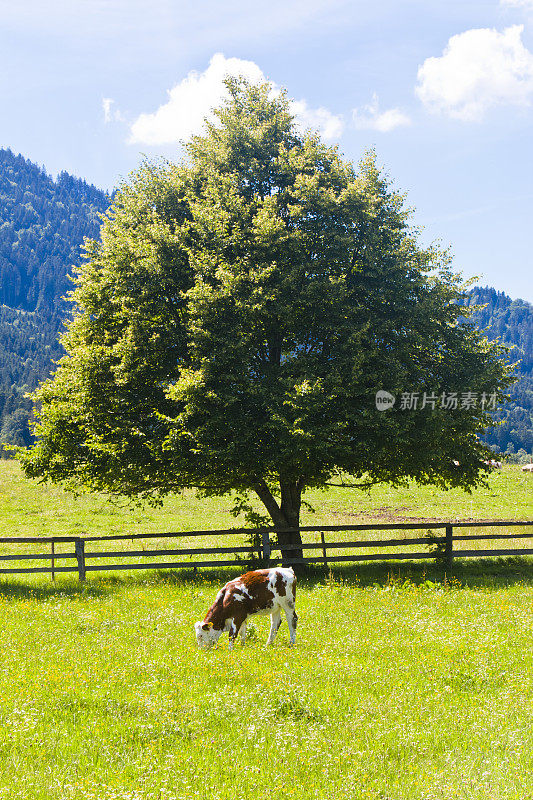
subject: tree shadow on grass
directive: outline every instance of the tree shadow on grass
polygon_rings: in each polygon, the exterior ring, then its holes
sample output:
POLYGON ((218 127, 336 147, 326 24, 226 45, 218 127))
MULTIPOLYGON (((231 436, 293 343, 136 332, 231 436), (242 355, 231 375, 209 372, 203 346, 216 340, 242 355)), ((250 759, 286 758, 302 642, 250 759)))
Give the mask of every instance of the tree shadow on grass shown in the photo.
MULTIPOLYGON (((533 559, 528 557, 496 557, 492 558, 479 558, 457 559, 450 570, 434 560, 422 561, 399 561, 366 562, 344 566, 333 566, 328 574, 333 580, 363 587, 378 585, 384 586, 392 580, 396 582, 409 581, 416 585, 429 581, 439 584, 476 589, 491 589, 496 590, 519 584, 533 587, 533 559)), ((316 582, 315 574, 303 577, 304 586, 310 579, 311 585, 316 582)), ((326 573, 322 567, 322 577, 326 573)))
MULTIPOLYGON (((298 575, 298 585, 309 589, 328 582, 339 582, 361 588, 378 585, 385 586, 392 580, 400 582, 406 580, 416 585, 427 581, 475 589, 499 589, 519 584, 533 587, 533 557, 496 557, 494 558, 469 558, 455 561, 452 569, 446 569, 434 560, 422 561, 385 561, 360 562, 353 564, 332 565, 327 567, 320 565, 306 565, 304 572, 298 575)), ((228 569, 212 569, 204 568, 194 573, 190 570, 177 570, 161 571, 152 577, 153 582, 178 586, 211 583, 220 585, 238 574, 238 568, 228 569)))
MULTIPOLYGON (((386 586, 391 580, 398 581, 408 580, 416 585, 428 581, 475 589, 499 589, 519 584, 533 587, 533 557, 506 557, 457 559, 450 571, 432 559, 425 561, 385 561, 359 562, 355 564, 334 564, 326 568, 322 565, 307 565, 303 573, 298 573, 298 585, 309 589, 332 581, 363 588, 377 585, 386 586)), ((181 587, 207 584, 219 586, 247 570, 244 563, 242 569, 238 567, 224 568, 179 569, 147 571, 143 574, 115 579, 122 585, 153 585, 181 587)))
POLYGON ((15 600, 31 600, 44 601, 57 596, 75 599, 86 597, 103 597, 112 593, 113 587, 98 581, 81 583, 72 579, 61 579, 56 582, 45 583, 45 579, 30 581, 26 578, 0 578, 0 596, 15 600))
MULTIPOLYGON (((433 559, 425 561, 378 561, 326 566, 320 565, 307 565, 303 573, 298 575, 298 586, 309 589, 329 583, 339 583, 356 588, 375 586, 385 586, 392 581, 399 583, 406 581, 418 586, 427 581, 437 584, 475 589, 497 590, 515 585, 533 586, 533 557, 508 557, 456 559, 452 569, 446 569, 433 559)), ((43 579, 5 578, 0 580, 0 595, 16 600, 28 599, 44 601, 56 596, 78 600, 88 597, 95 598, 110 596, 122 590, 151 586, 182 588, 198 586, 212 585, 214 589, 247 570, 244 562, 242 567, 184 569, 126 571, 122 574, 90 573, 88 578, 83 584, 74 578, 60 578, 54 582, 43 579)))

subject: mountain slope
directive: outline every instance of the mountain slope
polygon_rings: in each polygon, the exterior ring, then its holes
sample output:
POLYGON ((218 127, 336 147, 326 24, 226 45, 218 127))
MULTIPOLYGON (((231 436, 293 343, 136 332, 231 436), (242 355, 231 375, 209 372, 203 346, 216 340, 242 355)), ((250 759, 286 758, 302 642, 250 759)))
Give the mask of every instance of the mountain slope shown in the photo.
POLYGON ((500 450, 512 456, 522 449, 531 454, 533 450, 533 305, 523 300, 513 300, 503 293, 489 287, 475 287, 469 294, 469 302, 471 306, 482 305, 486 307, 473 310, 473 319, 477 326, 485 331, 489 339, 499 338, 503 344, 513 345, 508 359, 512 363, 519 362, 515 370, 518 379, 510 391, 511 400, 507 407, 495 413, 495 418, 503 421, 501 425, 487 431, 486 441, 500 450))
POLYGON ((63 172, 55 181, 41 168, 20 156, 16 156, 9 150, 0 150, 0 304, 30 311, 37 311, 46 315, 58 313, 61 309, 58 299, 69 289, 68 274, 72 265, 79 262, 81 245, 85 237, 98 237, 100 222, 99 214, 107 209, 110 199, 105 193, 86 183, 63 172))
POLYGON ((61 357, 62 349, 57 340, 68 305, 61 299, 71 287, 69 276, 73 265, 79 264, 84 237, 98 237, 100 224, 100 215, 109 205, 110 197, 84 181, 63 173, 55 181, 41 168, 9 150, 0 149, 0 441, 26 444, 30 441, 28 418, 32 402, 24 397, 25 392, 33 390, 51 371, 54 361, 61 357))

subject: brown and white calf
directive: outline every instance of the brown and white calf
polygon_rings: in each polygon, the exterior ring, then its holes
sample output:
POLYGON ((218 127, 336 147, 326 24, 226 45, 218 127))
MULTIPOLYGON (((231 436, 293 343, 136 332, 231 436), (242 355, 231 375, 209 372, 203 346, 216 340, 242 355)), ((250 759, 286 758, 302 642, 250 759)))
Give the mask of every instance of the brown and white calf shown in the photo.
POLYGON ((215 644, 223 632, 228 631, 230 648, 232 648, 239 632, 243 645, 246 638, 247 618, 252 615, 271 615, 271 626, 267 644, 272 644, 281 624, 281 611, 285 614, 289 629, 291 645, 295 642, 296 627, 298 618, 295 610, 296 576, 291 568, 272 568, 251 571, 227 583, 219 592, 213 604, 208 611, 204 620, 195 623, 196 638, 199 646, 210 646, 215 644))

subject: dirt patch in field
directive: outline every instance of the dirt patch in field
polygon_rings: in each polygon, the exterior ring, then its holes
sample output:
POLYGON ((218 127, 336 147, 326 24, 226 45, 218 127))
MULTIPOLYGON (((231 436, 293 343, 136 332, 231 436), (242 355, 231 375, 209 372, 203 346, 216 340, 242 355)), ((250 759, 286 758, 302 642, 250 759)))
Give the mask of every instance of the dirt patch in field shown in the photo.
POLYGON ((447 518, 446 519, 431 517, 432 518, 409 515, 410 508, 406 507, 379 507, 371 511, 361 512, 356 512, 346 511, 342 512, 336 511, 331 512, 331 516, 336 517, 350 518, 358 523, 371 522, 410 523, 455 522, 490 522, 491 520, 482 518, 466 517, 458 517, 453 519, 447 518))

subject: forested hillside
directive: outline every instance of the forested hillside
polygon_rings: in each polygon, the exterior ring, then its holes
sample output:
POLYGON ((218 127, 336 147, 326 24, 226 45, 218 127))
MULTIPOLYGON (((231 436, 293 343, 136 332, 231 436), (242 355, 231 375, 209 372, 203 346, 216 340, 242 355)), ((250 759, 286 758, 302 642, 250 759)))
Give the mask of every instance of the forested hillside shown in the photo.
MULTIPOLYGON (((73 265, 79 263, 84 237, 98 237, 101 214, 109 206, 109 195, 64 172, 54 181, 43 169, 8 150, 0 150, 0 442, 27 444, 31 441, 28 423, 32 402, 23 396, 49 374, 62 351, 57 338, 68 307, 62 298, 71 286, 68 277, 73 265)), ((531 454, 533 447, 533 306, 521 300, 513 300, 503 293, 490 288, 475 287, 469 295, 470 305, 487 305, 484 309, 474 311, 474 321, 492 338, 500 337, 504 343, 515 345, 510 361, 522 360, 517 369, 519 380, 512 390, 512 403, 497 415, 504 418, 504 423, 488 432, 487 442, 512 455, 524 450, 531 454)))
POLYGON ((470 305, 483 305, 487 307, 474 310, 473 317, 479 327, 486 330, 488 338, 500 338, 503 343, 513 346, 509 358, 511 362, 519 361, 516 371, 518 380, 511 390, 511 401, 508 407, 495 413, 496 419, 504 419, 503 423, 488 432, 487 442, 511 456, 524 449, 530 456, 533 450, 533 305, 522 300, 512 300, 504 293, 488 287, 476 287, 470 292, 469 301, 470 305))
POLYGON ((55 181, 41 168, 20 156, 16 156, 9 150, 0 150, 0 304, 30 311, 37 311, 48 315, 61 309, 58 300, 69 288, 67 274, 72 264, 79 262, 80 246, 86 236, 93 237, 99 233, 100 215, 110 203, 106 194, 85 182, 62 172, 55 181))
POLYGON ((31 402, 23 394, 35 388, 38 382, 48 375, 53 361, 60 357, 62 351, 57 339, 68 306, 61 299, 70 288, 69 272, 80 259, 80 246, 85 238, 98 236, 100 221, 99 214, 109 206, 109 196, 82 180, 63 173, 54 181, 42 168, 8 150, 0 149, 0 442, 28 443, 30 439, 28 424, 31 402))

